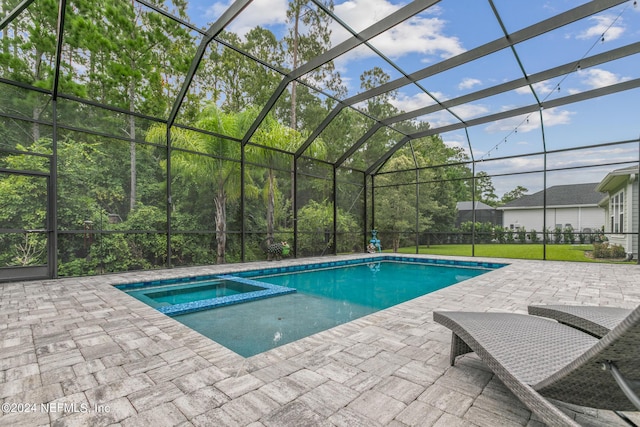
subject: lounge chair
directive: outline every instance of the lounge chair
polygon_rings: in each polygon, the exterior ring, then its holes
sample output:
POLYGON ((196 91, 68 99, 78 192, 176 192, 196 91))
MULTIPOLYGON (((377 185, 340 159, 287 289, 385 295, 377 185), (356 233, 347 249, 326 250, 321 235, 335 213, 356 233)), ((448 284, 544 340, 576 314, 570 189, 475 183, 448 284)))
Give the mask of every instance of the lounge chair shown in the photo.
POLYGON ((550 318, 567 325, 581 330, 594 336, 599 338, 605 335, 631 313, 631 309, 612 307, 586 306, 556 305, 532 305, 528 307, 528 314, 550 318))
POLYGON ((582 406, 619 411, 640 410, 640 399, 637 395, 640 384, 640 332, 640 307, 634 310, 600 340, 577 329, 540 317, 508 313, 434 312, 434 320, 453 331, 450 360, 452 367, 457 356, 474 351, 515 395, 547 424, 554 426, 578 426, 577 422, 545 398, 550 398, 582 406))

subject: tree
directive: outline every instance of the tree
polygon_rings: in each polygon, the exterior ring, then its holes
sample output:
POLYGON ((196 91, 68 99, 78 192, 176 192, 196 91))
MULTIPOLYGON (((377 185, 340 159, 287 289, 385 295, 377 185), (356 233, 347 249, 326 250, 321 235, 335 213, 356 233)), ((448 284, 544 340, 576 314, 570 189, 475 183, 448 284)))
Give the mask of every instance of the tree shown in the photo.
MULTIPOLYGON (((345 163, 345 165, 356 169, 365 170, 378 159, 388 150, 399 141, 401 134, 385 126, 383 126, 367 140, 362 145, 345 163)), ((395 96, 397 91, 392 91, 367 99, 365 111, 376 118, 383 119, 397 114, 398 110, 390 102, 395 96)), ((390 76, 377 66, 372 69, 364 72, 360 77, 360 86, 365 91, 384 84, 390 80, 390 76)), ((374 125, 373 121, 361 114, 357 114, 352 120, 364 124, 356 125, 356 128, 360 128, 366 132, 374 125)), ((348 145, 343 148, 347 149, 357 141, 355 140, 350 140, 348 145)), ((359 134, 356 138, 360 138, 363 134, 359 134)))
MULTIPOLYGON (((206 67, 210 66, 214 79, 214 98, 220 105, 224 112, 237 112, 262 106, 266 104, 275 88, 281 80, 281 76, 272 72, 266 67, 247 57, 221 45, 217 49, 213 49, 208 59, 206 67)), ((221 38, 229 43, 270 64, 281 66, 284 60, 284 55, 281 44, 272 32, 261 27, 255 27, 246 34, 243 41, 238 35, 228 32, 222 33, 221 38)))
MULTIPOLYGON (((419 230, 429 228, 433 223, 431 216, 438 208, 437 202, 427 193, 416 199, 415 183, 407 183, 404 173, 390 173, 377 175, 375 179, 376 191, 374 208, 376 213, 374 226, 379 230, 381 240, 391 241, 394 252, 401 246, 401 242, 404 236, 414 236, 419 230), (415 230, 417 225, 419 229, 415 230)), ((413 158, 407 155, 399 155, 389 159, 390 167, 395 170, 406 170, 415 165, 413 158)))
MULTIPOLYGON (((195 126, 211 133, 207 134, 178 128, 171 128, 171 143, 177 150, 172 151, 172 168, 170 172, 172 183, 181 183, 187 187, 194 188, 201 198, 203 192, 208 195, 215 205, 215 225, 217 246, 216 263, 226 263, 227 221, 227 204, 240 198, 240 162, 232 159, 240 159, 241 146, 239 142, 225 138, 224 135, 234 138, 241 138, 250 126, 255 112, 250 109, 240 113, 224 113, 214 104, 209 104, 202 112, 195 126)), ((163 141, 166 130, 164 126, 155 126, 147 133, 147 139, 152 142, 163 141)), ((245 186, 246 194, 250 196, 252 188, 250 180, 245 186)), ((174 200, 174 206, 180 201, 174 200)))
MULTIPOLYGON (((293 0, 288 3, 287 18, 291 26, 283 41, 287 47, 286 51, 291 70, 297 69, 301 63, 305 63, 329 49, 331 31, 329 27, 331 20, 320 8, 305 0, 293 0)), ((309 73, 305 78, 313 82, 321 84, 335 90, 340 90, 341 82, 339 74, 335 70, 333 62, 329 62, 309 73)), ((298 82, 294 80, 291 84, 289 126, 294 129, 298 129, 298 112, 299 108, 297 94, 298 82)), ((324 0, 323 5, 333 11, 333 0, 324 0)))
POLYGON ((490 206, 496 206, 498 199, 490 176, 484 171, 480 171, 482 172, 477 173, 474 181, 475 185, 475 198, 480 201, 490 206))
MULTIPOLYGON (((2 228, 9 229, 47 229, 47 211, 46 207, 47 193, 46 181, 42 178, 18 174, 0 174, 0 223, 2 228)), ((44 234, 35 234, 2 233, 0 239, 0 267, 8 265, 29 265, 46 263, 46 238, 44 234)), ((35 170, 46 171, 48 167, 47 160, 41 157, 18 155, 9 155, 3 159, 3 165, 15 170, 35 170)), ((49 141, 42 139, 37 141, 27 148, 18 144, 17 149, 27 151, 32 148, 39 151, 44 149, 49 145, 49 141)))
POLYGON ((520 198, 528 192, 528 189, 522 186, 518 185, 516 188, 505 193, 503 195, 500 201, 500 204, 503 205, 507 203, 520 198))
MULTIPOLYGON (((312 200, 298 211, 298 220, 300 229, 309 231, 300 235, 297 242, 298 250, 303 256, 318 255, 326 253, 331 246, 335 243, 331 237, 326 235, 323 228, 325 224, 333 224, 333 203, 326 200, 320 202, 312 200)), ((338 217, 337 229, 338 233, 346 233, 357 228, 356 220, 353 215, 339 208, 337 217, 338 217)), ((337 249, 340 252, 352 251, 353 241, 343 241, 337 249)))
MULTIPOLYGON (((283 156, 280 151, 294 151, 305 138, 297 131, 281 124, 270 114, 265 119, 262 125, 252 140, 262 147, 247 146, 247 160, 266 166, 266 176, 263 194, 267 213, 266 217, 267 239, 273 243, 275 227, 275 216, 276 198, 278 187, 275 170, 288 168, 292 171, 290 177, 294 180, 293 156, 283 156)), ((323 141, 320 138, 308 153, 315 158, 324 159, 326 151, 323 141)), ((292 192, 292 203, 295 196, 292 192)))
MULTIPOLYGON (((76 60, 81 67, 74 67, 72 63, 64 64, 63 69, 67 71, 68 79, 85 85, 86 97, 134 113, 140 112, 159 117, 165 116, 173 101, 175 93, 168 86, 181 84, 177 77, 186 71, 193 53, 192 38, 184 28, 174 21, 133 2, 124 2, 116 0, 98 0, 75 4, 67 14, 70 20, 70 30, 65 33, 66 49, 70 52, 77 51, 76 60), (77 73, 76 68, 87 70, 77 73)), ((138 198, 137 153, 138 121, 133 113, 124 119, 115 117, 105 123, 109 128, 107 132, 114 133, 114 128, 121 128, 129 139, 129 210, 134 210, 138 198)), ((186 2, 173 2, 174 12, 182 17, 186 15, 186 2)), ((68 85, 62 84, 61 90, 66 91, 68 85)), ((101 117, 97 122, 105 122, 101 117)))
MULTIPOLYGON (((0 70, 3 76, 15 81, 32 85, 40 88, 51 89, 53 81, 58 2, 54 0, 44 0, 35 6, 28 7, 15 19, 3 28, 1 43, 3 48, 0 54, 0 70)), ((47 99, 34 92, 29 91, 25 97, 24 92, 19 96, 10 100, 8 105, 4 103, 0 108, 13 114, 26 115, 34 120, 28 131, 25 126, 24 132, 30 134, 30 140, 20 139, 29 143, 37 141, 41 138, 39 121, 48 109, 47 99)), ((3 17, 21 2, 13 0, 2 1, 1 11, 3 17)))

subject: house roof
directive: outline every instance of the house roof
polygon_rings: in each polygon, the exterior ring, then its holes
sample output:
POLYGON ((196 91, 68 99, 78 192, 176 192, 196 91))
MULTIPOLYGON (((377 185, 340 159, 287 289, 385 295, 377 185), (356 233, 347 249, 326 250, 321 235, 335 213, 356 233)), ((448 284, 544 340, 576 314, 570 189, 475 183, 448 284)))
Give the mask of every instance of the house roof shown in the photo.
MULTIPOLYGON (((461 202, 457 202, 456 206, 458 211, 469 211, 473 210, 473 208, 474 202, 470 201, 463 201, 461 202)), ((478 210, 491 210, 495 209, 495 208, 482 202, 476 200, 475 205, 475 209, 478 210)))
POLYGON ((598 184, 596 189, 597 191, 606 192, 614 190, 627 180, 627 177, 632 174, 638 174, 638 166, 631 166, 629 167, 621 168, 608 173, 606 177, 598 184))
MULTIPOLYGON (((546 206, 583 206, 588 205, 593 206, 597 206, 599 202, 605 195, 595 190, 599 183, 586 183, 582 184, 560 185, 547 188, 546 193, 546 206)), ((541 207, 544 205, 544 190, 530 195, 525 195, 520 198, 507 203, 498 209, 530 208, 541 207)))

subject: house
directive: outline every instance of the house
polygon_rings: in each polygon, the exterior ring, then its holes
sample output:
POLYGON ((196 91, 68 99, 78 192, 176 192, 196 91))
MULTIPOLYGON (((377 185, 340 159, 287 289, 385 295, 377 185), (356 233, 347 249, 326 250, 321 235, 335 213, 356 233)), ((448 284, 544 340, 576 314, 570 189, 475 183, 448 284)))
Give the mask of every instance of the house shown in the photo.
POLYGON ((611 171, 598 185, 596 190, 606 194, 599 204, 605 211, 605 233, 610 243, 624 246, 626 254, 632 254, 637 260, 638 254, 638 237, 637 233, 638 227, 638 166, 634 166, 611 171))
POLYGON ((470 201, 464 201, 462 202, 457 202, 456 206, 457 210, 456 227, 460 227, 460 224, 470 221, 473 221, 473 211, 475 206, 475 221, 483 223, 485 222, 489 222, 494 225, 502 225, 502 212, 497 210, 493 207, 479 201, 474 202, 470 201))
POLYGON ((587 233, 600 231, 605 223, 605 210, 598 204, 605 195, 596 189, 599 183, 586 183, 584 184, 558 185, 546 189, 546 196, 544 190, 530 195, 525 195, 498 208, 503 212, 503 227, 514 230, 522 228, 528 231, 535 230, 539 232, 543 231, 546 225, 547 229, 564 228, 571 226, 573 230, 587 233), (546 201, 546 223, 544 221, 545 213, 544 207, 546 201))

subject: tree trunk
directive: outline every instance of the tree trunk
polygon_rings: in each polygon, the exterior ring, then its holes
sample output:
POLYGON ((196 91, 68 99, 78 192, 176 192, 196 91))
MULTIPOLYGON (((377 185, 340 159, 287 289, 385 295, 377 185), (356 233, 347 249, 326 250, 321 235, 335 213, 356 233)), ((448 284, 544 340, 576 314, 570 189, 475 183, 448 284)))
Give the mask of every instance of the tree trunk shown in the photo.
MULTIPOLYGON (((298 8, 295 15, 294 22, 294 32, 292 57, 292 70, 297 69, 298 65, 298 41, 299 35, 298 31, 299 27, 300 13, 301 8, 298 8)), ((290 121, 290 127, 295 130, 297 127, 297 115, 296 111, 297 95, 297 83, 295 80, 291 82, 291 98, 290 121)))
MULTIPOLYGON (((137 173, 136 144, 135 140, 136 136, 136 127, 135 118, 133 115, 129 115, 129 125, 130 147, 130 212, 135 209, 137 194, 136 187, 137 189, 137 173)), ((129 111, 133 113, 135 108, 135 83, 133 79, 129 82, 129 111)))
MULTIPOLYGON (((32 138, 34 142, 40 140, 40 130, 38 122, 37 122, 40 118, 40 111, 36 103, 32 108, 32 118, 35 120, 32 125, 32 138)), ((34 81, 40 81, 41 77, 40 73, 43 53, 37 50, 36 51, 36 60, 34 66, 34 81)))
POLYGON ((222 189, 214 200, 216 208, 216 229, 217 251, 217 264, 225 264, 226 232, 226 195, 222 189))

